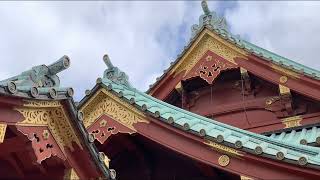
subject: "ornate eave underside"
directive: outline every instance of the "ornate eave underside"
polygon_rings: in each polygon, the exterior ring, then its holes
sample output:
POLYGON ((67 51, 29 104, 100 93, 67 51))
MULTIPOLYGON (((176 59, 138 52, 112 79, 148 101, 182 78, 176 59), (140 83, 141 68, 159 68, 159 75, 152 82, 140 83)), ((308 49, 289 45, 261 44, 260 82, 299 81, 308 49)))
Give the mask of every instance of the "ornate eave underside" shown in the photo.
POLYGON ((80 108, 85 111, 85 107, 93 100, 91 98, 96 96, 97 92, 101 92, 101 88, 108 89, 103 93, 118 99, 123 103, 126 103, 133 108, 139 110, 139 112, 163 122, 168 123, 172 126, 182 130, 199 136, 205 138, 212 138, 217 143, 222 145, 232 146, 229 148, 238 148, 239 150, 274 159, 282 160, 296 164, 305 165, 316 168, 320 165, 319 153, 320 153, 319 149, 311 147, 305 147, 287 142, 282 142, 272 138, 267 137, 246 131, 197 115, 173 106, 138 91, 138 90, 121 85, 104 78, 102 81, 91 90, 91 94, 88 94, 80 103, 80 108))
MULTIPOLYGON (((102 173, 104 177, 109 178, 109 168, 102 162, 99 159, 100 154, 94 144, 89 142, 88 134, 85 128, 77 116, 77 110, 72 98, 70 98, 63 100, 56 99, 54 100, 50 100, 23 98, 17 95, 5 94, 5 96, 0 100, 2 104, 7 104, 11 111, 18 115, 19 119, 23 118, 15 122, 17 120, 7 119, 6 115, 1 120, 0 138, 1 142, 6 142, 5 136, 7 125, 14 126, 32 142, 32 147, 34 150, 38 163, 40 163, 44 160, 53 156, 56 156, 63 160, 73 163, 71 159, 70 154, 76 148, 78 153, 80 151, 93 160, 93 164, 97 165, 92 169, 99 174, 102 173)), ((75 170, 79 171, 78 166, 75 170)), ((12 117, 13 119, 17 119, 17 117, 12 117)))

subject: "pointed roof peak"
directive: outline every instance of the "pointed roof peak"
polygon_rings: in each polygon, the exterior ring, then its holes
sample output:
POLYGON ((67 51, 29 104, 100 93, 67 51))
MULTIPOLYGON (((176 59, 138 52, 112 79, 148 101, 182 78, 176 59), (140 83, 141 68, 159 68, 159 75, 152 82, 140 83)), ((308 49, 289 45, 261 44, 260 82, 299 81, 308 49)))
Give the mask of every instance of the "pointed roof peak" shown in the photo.
POLYGON ((209 26, 213 28, 214 29, 220 30, 225 32, 228 33, 229 31, 227 24, 227 23, 224 17, 219 17, 215 11, 210 11, 206 0, 202 0, 201 4, 204 14, 202 14, 199 18, 199 24, 194 24, 191 29, 192 31, 192 37, 193 37, 205 26, 209 26))

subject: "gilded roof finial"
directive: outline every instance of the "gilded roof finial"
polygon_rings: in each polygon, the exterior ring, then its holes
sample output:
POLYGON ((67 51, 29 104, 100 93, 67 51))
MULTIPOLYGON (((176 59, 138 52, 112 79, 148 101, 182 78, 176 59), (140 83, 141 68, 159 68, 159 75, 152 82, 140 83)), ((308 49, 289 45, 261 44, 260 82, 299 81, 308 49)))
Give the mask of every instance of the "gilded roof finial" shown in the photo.
POLYGON ((103 56, 103 59, 105 63, 108 67, 109 68, 104 71, 104 76, 102 77, 110 80, 116 83, 124 85, 128 87, 131 87, 128 76, 117 67, 116 67, 112 64, 110 59, 108 55, 107 54, 103 56))
POLYGON ((207 4, 206 0, 203 0, 201 3, 202 8, 205 14, 206 15, 210 14, 210 11, 207 4))

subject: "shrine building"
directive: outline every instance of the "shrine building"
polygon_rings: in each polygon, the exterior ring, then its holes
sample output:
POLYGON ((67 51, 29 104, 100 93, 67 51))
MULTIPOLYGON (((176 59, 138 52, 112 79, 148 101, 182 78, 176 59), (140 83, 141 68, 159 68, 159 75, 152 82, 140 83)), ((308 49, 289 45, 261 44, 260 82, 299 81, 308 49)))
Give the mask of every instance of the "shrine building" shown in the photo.
POLYGON ((97 77, 96 85, 87 91, 80 102, 73 101, 73 89, 69 87, 61 87, 58 73, 70 67, 70 59, 65 55, 53 64, 36 66, 13 77, 0 81, 0 179, 74 179, 165 180, 246 180, 269 179, 294 180, 307 179, 320 179, 320 71, 305 66, 257 46, 231 33, 225 19, 209 9, 206 1, 201 1, 203 12, 199 19, 199 23, 193 26, 190 40, 176 59, 150 87, 146 92, 139 91, 131 84, 127 75, 112 63, 108 55, 103 56, 106 68, 101 77, 97 77))

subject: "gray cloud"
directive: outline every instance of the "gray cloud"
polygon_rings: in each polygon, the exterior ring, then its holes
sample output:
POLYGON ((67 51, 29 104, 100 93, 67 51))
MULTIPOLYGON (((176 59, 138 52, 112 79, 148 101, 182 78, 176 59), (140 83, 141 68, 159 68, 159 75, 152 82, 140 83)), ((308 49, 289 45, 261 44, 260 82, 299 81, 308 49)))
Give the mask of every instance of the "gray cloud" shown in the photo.
MULTIPOLYGON (((0 59, 1 65, 0 80, 17 74, 35 65, 52 63, 63 55, 68 55, 71 59, 71 68, 59 74, 63 86, 72 86, 75 90, 75 99, 79 100, 84 94, 84 90, 94 87, 96 78, 101 76, 106 67, 101 59, 104 54, 108 53, 113 63, 128 74, 132 83, 136 87, 142 90, 146 90, 149 84, 167 68, 190 38, 190 28, 192 24, 197 23, 201 10, 200 2, 171 2, 165 1, 161 2, 123 2, 96 1, 92 2, 0 2, 0 59)), ((318 5, 300 3, 296 6, 291 3, 263 3, 243 2, 227 5, 215 2, 209 2, 210 9, 225 13, 233 32, 247 37, 253 42, 290 58, 296 59, 305 64, 320 68, 316 61, 317 43, 319 39, 314 32, 319 31, 320 24, 316 22, 318 5)))
POLYGON ((173 57, 179 43, 177 39, 181 36, 189 37, 189 30, 180 35, 179 29, 188 17, 197 17, 192 13, 199 13, 200 8, 189 12, 189 9, 196 9, 184 2, 36 2, 25 2, 21 3, 1 2, 0 11, 0 20, 1 24, 0 35, 1 42, 0 47, 1 70, 0 77, 4 79, 19 73, 38 64, 49 64, 65 54, 71 58, 71 67, 66 71, 59 74, 63 86, 73 86, 76 91, 75 97, 78 101, 83 95, 84 90, 93 87, 96 78, 101 76, 106 67, 101 59, 104 54, 108 53, 113 63, 128 74, 132 83, 139 89, 146 90, 148 85, 158 76, 173 57))
POLYGON ((253 43, 276 53, 300 63, 316 69, 320 69, 320 64, 318 61, 318 52, 320 51, 320 47, 318 44, 320 41, 320 36, 316 34, 320 31, 319 15, 320 3, 315 1, 309 2, 305 1, 297 2, 294 1, 288 2, 283 1, 279 2, 274 1, 262 2, 242 1, 237 3, 237 6, 231 10, 226 10, 226 17, 234 33, 239 34, 246 38, 253 43))

